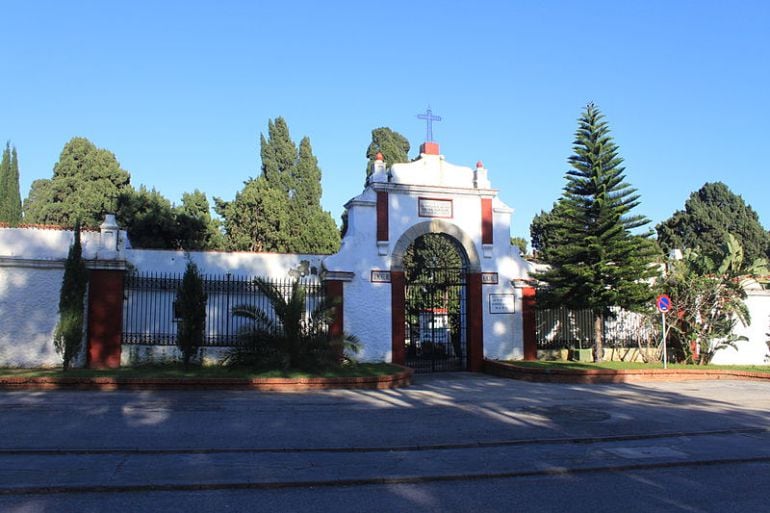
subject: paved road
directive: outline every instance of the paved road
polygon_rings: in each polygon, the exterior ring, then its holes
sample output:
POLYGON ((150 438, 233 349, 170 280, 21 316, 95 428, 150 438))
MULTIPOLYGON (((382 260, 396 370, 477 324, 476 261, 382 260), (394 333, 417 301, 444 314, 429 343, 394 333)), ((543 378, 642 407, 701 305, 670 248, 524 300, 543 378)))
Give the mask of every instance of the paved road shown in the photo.
POLYGON ((391 391, 331 391, 296 395, 247 392, 17 392, 0 394, 0 511, 95 511, 106 502, 121 511, 173 510, 178 505, 186 512, 225 509, 255 511, 293 504, 288 510, 324 511, 336 504, 344 511, 454 510, 460 511, 473 499, 490 502, 488 509, 504 511, 513 502, 526 501, 528 512, 567 502, 570 511, 597 510, 597 485, 607 497, 658 489, 653 511, 725 511, 731 510, 703 508, 701 497, 722 494, 706 503, 749 507, 765 495, 770 455, 770 384, 728 381, 619 385, 569 385, 535 384, 463 373, 419 378, 413 388, 391 391), (708 486, 710 475, 723 479, 718 487, 708 486), (585 500, 573 504, 566 494, 582 495, 585 500), (532 488, 555 492, 533 495, 532 488), (368 508, 374 499, 384 508, 368 508))

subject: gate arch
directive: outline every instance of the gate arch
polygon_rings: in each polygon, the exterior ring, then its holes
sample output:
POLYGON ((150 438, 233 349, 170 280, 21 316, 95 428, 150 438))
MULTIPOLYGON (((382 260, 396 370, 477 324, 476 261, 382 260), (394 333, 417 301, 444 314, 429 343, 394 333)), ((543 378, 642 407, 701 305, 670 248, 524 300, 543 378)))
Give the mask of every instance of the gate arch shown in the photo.
POLYGON ((472 238, 457 226, 451 223, 437 219, 421 222, 414 225, 403 233, 394 246, 391 259, 391 271, 400 272, 404 272, 403 263, 403 258, 408 248, 421 236, 430 233, 442 233, 455 239, 464 250, 467 258, 468 268, 468 273, 480 273, 481 267, 479 256, 472 238))
POLYGON ((483 348, 483 340, 481 298, 480 259, 473 240, 456 225, 440 220, 435 219, 416 224, 404 232, 395 244, 391 257, 391 272, 392 358, 394 362, 407 365, 419 371, 454 370, 480 370, 483 348), (411 282, 406 272, 404 259, 408 249, 422 237, 429 234, 441 234, 450 240, 462 262, 462 267, 447 269, 429 269, 411 282))

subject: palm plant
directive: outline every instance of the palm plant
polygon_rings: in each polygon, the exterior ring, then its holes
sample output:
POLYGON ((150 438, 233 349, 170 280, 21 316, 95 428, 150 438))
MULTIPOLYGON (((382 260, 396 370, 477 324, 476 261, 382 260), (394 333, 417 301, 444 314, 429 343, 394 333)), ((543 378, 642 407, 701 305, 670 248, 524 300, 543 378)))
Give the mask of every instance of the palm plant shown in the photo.
POLYGON ((336 302, 323 298, 310 312, 306 311, 306 289, 298 280, 292 283, 290 294, 286 297, 278 286, 261 278, 255 278, 254 283, 267 299, 275 314, 271 316, 262 308, 251 305, 237 305, 232 310, 233 316, 251 321, 239 330, 239 346, 230 351, 225 360, 227 365, 250 366, 260 368, 270 368, 311 370, 335 365, 345 360, 347 354, 358 352, 360 344, 357 338, 348 334, 334 337, 329 334, 328 326, 337 306, 336 302))

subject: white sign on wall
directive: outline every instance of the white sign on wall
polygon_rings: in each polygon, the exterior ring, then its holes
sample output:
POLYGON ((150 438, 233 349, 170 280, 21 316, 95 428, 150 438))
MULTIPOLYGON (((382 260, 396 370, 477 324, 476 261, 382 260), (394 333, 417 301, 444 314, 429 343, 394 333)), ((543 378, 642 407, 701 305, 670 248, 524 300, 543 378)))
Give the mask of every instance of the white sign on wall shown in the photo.
POLYGON ((419 217, 448 218, 453 218, 453 205, 452 200, 446 199, 426 198, 420 197, 418 200, 418 213, 419 217))
POLYGON ((378 270, 371 270, 371 283, 391 283, 391 275, 390 271, 378 270))
POLYGON ((515 306, 515 298, 514 294, 489 294, 489 310, 490 314, 513 314, 515 306))

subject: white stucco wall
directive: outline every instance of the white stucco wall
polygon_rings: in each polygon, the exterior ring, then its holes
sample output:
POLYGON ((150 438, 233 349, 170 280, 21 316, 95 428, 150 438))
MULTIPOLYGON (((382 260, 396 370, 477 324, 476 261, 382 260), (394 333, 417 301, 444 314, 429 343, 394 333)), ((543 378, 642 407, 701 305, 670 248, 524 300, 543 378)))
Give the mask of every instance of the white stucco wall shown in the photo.
POLYGON ((728 365, 759 365, 770 364, 770 354, 767 343, 770 331, 770 290, 747 290, 746 303, 749 309, 751 320, 750 324, 745 326, 739 322, 733 332, 737 335, 747 337, 746 341, 737 341, 735 347, 725 347, 716 351, 712 360, 713 364, 728 365))
POLYGON ((366 348, 360 359, 371 360, 391 359, 392 339, 391 316, 391 283, 371 283, 371 270, 390 271, 394 263, 394 253, 402 236, 417 226, 436 221, 438 229, 449 228, 453 235, 463 239, 467 252, 478 257, 476 272, 498 272, 498 284, 482 286, 482 303, 484 331, 484 354, 492 358, 522 358, 523 352, 521 290, 513 288, 512 281, 527 278, 528 265, 510 244, 510 221, 513 211, 497 198, 497 191, 490 188, 486 169, 480 166, 475 169, 450 164, 440 155, 424 155, 418 160, 386 169, 381 162, 376 162, 370 183, 362 193, 348 203, 349 227, 340 252, 324 259, 324 267, 332 276, 336 275, 344 279, 344 329, 364 340, 366 348), (419 217, 417 210, 420 198, 452 200, 452 218, 419 217), (378 190, 388 192, 388 222, 389 240, 385 243, 376 241, 376 199, 378 190), (481 245, 481 198, 493 198, 493 223, 494 245, 481 245), (516 311, 512 314, 490 313, 489 298, 490 294, 514 294, 516 311))
MULTIPOLYGON (((307 277, 317 277, 321 267, 322 255, 313 255, 270 253, 196 251, 187 253, 203 274, 222 275, 230 272, 232 276, 249 277, 290 278, 294 273, 306 268, 309 273, 307 277)), ((140 272, 184 273, 188 255, 184 251, 165 250, 127 249, 125 253, 130 268, 140 272)))

